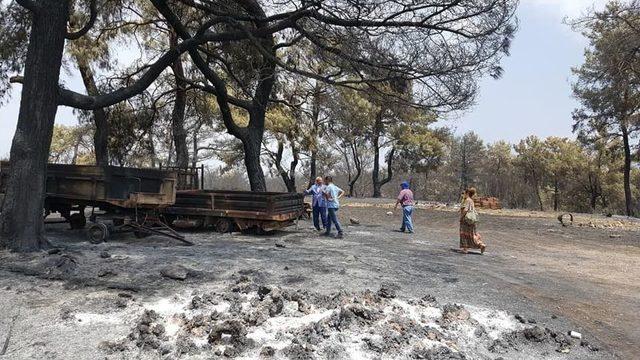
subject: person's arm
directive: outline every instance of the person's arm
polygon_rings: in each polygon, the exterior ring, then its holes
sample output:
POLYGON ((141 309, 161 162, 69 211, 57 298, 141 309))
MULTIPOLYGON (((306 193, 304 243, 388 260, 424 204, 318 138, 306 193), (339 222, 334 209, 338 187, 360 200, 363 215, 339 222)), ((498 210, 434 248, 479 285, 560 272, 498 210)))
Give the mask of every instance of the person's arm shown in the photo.
POLYGON ((402 191, 401 191, 398 196, 397 199, 396 204, 395 202, 394 210, 396 210, 398 206, 402 204, 402 199, 403 201, 404 195, 402 191))
POLYGON ((311 185, 305 192, 306 195, 316 195, 317 192, 322 190, 320 189, 319 189, 317 185, 313 184, 315 185, 311 185))
POLYGON ((468 198, 464 203, 462 207, 461 208, 461 218, 464 218, 469 209, 467 208, 469 207, 468 198))
POLYGON ((339 188, 337 189, 339 190, 338 199, 339 199, 343 197, 345 193, 345 191, 339 188))
POLYGON ((328 187, 325 187, 322 191, 323 196, 327 202, 331 200, 331 195, 329 190, 328 187))

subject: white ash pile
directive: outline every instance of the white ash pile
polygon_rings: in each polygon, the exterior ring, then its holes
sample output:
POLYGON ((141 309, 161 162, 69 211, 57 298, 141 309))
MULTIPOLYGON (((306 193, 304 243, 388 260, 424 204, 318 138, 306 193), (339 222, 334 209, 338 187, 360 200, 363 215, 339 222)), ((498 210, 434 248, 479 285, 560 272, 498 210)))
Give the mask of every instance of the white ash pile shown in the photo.
POLYGON ((544 358, 550 351, 572 349, 571 337, 563 337, 560 344, 558 333, 520 322, 504 312, 452 304, 439 304, 433 296, 427 295, 420 299, 402 300, 397 298, 398 288, 386 283, 377 292, 367 291, 356 293, 338 292, 328 295, 256 284, 248 276, 239 276, 225 291, 194 294, 176 301, 168 300, 151 306, 141 314, 128 338, 104 344, 103 349, 114 356, 122 356, 125 351, 157 358, 217 358, 336 359, 394 359, 401 358, 424 359, 445 359, 544 358))

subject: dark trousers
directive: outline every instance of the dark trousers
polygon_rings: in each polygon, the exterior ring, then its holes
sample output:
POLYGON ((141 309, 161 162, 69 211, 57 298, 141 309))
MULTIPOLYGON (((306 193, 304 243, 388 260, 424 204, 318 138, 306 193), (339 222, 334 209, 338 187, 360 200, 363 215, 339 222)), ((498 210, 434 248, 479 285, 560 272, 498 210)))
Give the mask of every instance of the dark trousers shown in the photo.
POLYGON ((322 228, 326 229, 327 227, 327 208, 325 207, 317 206, 313 206, 312 210, 313 222, 314 226, 317 230, 321 230, 320 223, 320 219, 322 222, 322 228))
POLYGON ((341 226, 337 217, 337 213, 338 209, 336 208, 328 208, 328 221, 326 229, 326 233, 329 234, 331 231, 331 224, 333 223, 335 226, 339 234, 342 234, 342 230, 341 226))

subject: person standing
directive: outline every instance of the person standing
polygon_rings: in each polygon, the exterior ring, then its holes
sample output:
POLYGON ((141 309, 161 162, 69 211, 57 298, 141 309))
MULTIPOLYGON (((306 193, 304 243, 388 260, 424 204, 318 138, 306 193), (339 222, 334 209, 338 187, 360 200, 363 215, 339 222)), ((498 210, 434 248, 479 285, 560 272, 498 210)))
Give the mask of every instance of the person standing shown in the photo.
POLYGON ((327 204, 324 193, 325 187, 322 177, 317 177, 314 184, 310 188, 303 193, 306 195, 312 195, 312 214, 314 227, 319 231, 327 228, 327 204), (322 222, 322 229, 320 226, 320 219, 322 222))
POLYGON ((412 191, 408 182, 405 181, 401 183, 401 190, 398 195, 394 210, 397 209, 398 205, 401 205, 403 210, 403 215, 402 224, 400 230, 402 232, 408 231, 408 233, 413 233, 414 231, 412 219, 412 215, 414 208, 414 196, 412 191))
POLYGON ((480 249, 483 254, 486 248, 485 244, 482 242, 480 234, 477 231, 477 215, 473 198, 476 193, 476 189, 472 187, 465 191, 465 198, 460 211, 460 244, 461 252, 465 254, 468 253, 468 249, 480 249))
POLYGON ((324 192, 325 197, 327 201, 328 220, 326 230, 324 234, 326 236, 330 236, 331 232, 331 226, 333 222, 338 232, 336 238, 343 238, 343 232, 341 226, 337 217, 337 212, 340 206, 339 200, 345 193, 343 190, 334 184, 331 176, 325 176, 325 182, 326 186, 324 192))

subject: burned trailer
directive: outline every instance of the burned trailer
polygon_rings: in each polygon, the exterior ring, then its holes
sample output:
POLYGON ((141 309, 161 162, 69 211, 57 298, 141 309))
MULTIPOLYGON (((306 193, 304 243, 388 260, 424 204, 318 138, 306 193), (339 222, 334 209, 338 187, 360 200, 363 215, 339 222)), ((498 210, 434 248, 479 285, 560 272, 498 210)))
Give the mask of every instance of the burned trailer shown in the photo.
MULTIPOLYGON (((161 209, 176 203, 176 172, 153 169, 128 168, 124 167, 47 164, 47 173, 44 204, 44 218, 53 213, 59 213, 61 217, 68 221, 73 229, 81 229, 88 225, 87 233, 91 242, 98 243, 106 240, 112 233, 132 233, 141 238, 154 234, 173 238, 188 244, 192 244, 168 226, 162 218, 161 209), (88 223, 86 216, 87 209, 91 210, 88 223)), ((5 178, 10 171, 10 163, 3 161, 0 165, 0 179, 5 178)))
POLYGON ((166 218, 170 219, 173 226, 180 228, 190 228, 213 229, 222 233, 237 231, 262 233, 283 228, 294 224, 297 219, 305 212, 303 194, 291 193, 263 192, 208 190, 185 190, 177 192, 175 204, 161 209, 166 218))
MULTIPOLYGON (((202 190, 204 167, 184 169, 178 168, 150 169, 53 164, 47 166, 47 175, 44 208, 45 217, 57 212, 74 229, 82 229, 86 227, 89 240, 94 243, 105 241, 111 234, 129 232, 141 237, 155 234, 170 237, 191 245, 191 243, 173 229, 191 228, 213 229, 222 233, 236 231, 263 233, 292 225, 306 212, 302 194, 290 193, 213 190, 202 190)), ((10 170, 10 163, 3 161, 0 165, 0 200, 2 200, 3 185, 10 170)))

